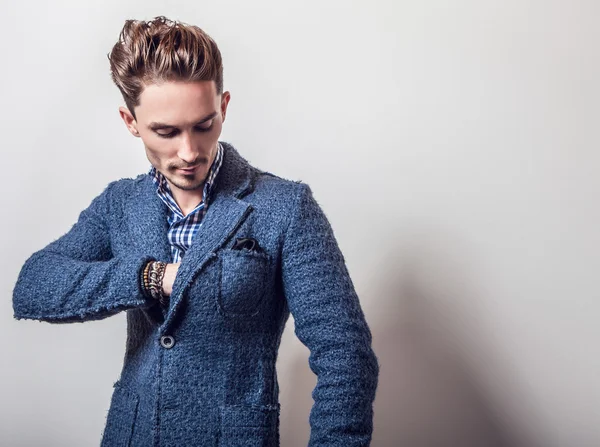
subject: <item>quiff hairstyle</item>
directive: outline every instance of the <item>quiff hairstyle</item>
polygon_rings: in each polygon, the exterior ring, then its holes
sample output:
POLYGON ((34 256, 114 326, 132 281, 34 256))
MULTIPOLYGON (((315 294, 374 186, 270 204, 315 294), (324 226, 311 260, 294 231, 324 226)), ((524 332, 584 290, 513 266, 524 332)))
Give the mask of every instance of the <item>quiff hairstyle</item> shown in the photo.
POLYGON ((158 16, 149 21, 126 20, 117 42, 108 55, 112 80, 119 89, 129 110, 135 119, 134 107, 139 106, 139 98, 145 86, 170 81, 215 81, 217 94, 223 94, 223 70, 221 54, 214 40, 199 27, 171 20, 163 16, 158 16))

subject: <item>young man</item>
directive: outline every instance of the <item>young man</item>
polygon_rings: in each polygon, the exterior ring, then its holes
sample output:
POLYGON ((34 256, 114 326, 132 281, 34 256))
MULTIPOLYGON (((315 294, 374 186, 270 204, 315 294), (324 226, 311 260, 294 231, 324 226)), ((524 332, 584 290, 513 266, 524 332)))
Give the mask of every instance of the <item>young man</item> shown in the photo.
POLYGON ((290 313, 294 316, 296 335, 310 350, 309 365, 318 378, 313 394, 314 403, 310 416, 310 446, 364 446, 370 443, 379 365, 371 345, 371 334, 330 224, 306 183, 287 180, 251 166, 232 145, 219 140, 231 93, 223 91, 221 54, 213 40, 199 28, 157 17, 149 22, 128 20, 109 56, 113 80, 121 91, 127 107, 118 109, 127 129, 142 140, 151 167, 148 173, 111 182, 82 212, 70 231, 29 257, 20 272, 13 294, 14 318, 63 323, 102 319, 126 310, 128 332, 123 370, 114 388, 102 441, 102 446, 279 446, 279 390, 275 365, 282 332, 290 313))

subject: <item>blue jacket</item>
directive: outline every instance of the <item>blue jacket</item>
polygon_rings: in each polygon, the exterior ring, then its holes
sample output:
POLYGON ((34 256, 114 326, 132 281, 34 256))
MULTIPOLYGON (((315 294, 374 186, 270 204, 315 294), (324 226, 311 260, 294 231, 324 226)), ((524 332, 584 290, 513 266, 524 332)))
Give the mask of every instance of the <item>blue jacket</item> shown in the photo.
POLYGON ((310 349, 309 366, 317 376, 310 416, 310 446, 368 446, 372 435, 373 405, 380 367, 372 348, 372 338, 342 254, 327 219, 307 184, 284 179, 251 166, 231 145, 224 142, 224 158, 203 223, 180 265, 167 310, 141 293, 139 272, 149 258, 170 262, 171 254, 167 234, 167 208, 156 193, 156 188, 148 174, 113 181, 91 202, 68 232, 28 258, 20 271, 13 293, 14 318, 63 323, 102 319, 126 310, 127 318, 126 351, 122 371, 114 386, 101 446, 279 446, 279 389, 275 365, 282 332, 291 311, 298 339, 310 349), (232 249, 237 238, 255 238, 262 250, 232 249))

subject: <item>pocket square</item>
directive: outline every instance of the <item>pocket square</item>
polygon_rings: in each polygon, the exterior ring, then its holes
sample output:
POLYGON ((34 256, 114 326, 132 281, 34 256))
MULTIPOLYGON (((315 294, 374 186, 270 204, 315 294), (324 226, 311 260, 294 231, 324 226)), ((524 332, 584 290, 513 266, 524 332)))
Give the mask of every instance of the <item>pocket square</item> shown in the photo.
POLYGON ((256 240, 252 238, 237 238, 232 248, 234 250, 249 249, 247 250, 260 252, 262 249, 256 240))

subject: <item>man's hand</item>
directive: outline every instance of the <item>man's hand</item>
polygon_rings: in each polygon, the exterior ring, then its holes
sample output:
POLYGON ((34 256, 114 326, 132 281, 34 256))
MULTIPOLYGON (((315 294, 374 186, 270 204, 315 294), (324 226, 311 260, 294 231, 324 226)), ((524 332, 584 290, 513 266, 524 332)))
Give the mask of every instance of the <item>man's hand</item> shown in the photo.
POLYGON ((168 263, 166 266, 164 275, 163 280, 163 290, 166 295, 169 296, 171 295, 173 285, 180 263, 168 263))

